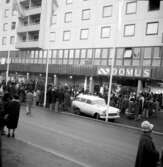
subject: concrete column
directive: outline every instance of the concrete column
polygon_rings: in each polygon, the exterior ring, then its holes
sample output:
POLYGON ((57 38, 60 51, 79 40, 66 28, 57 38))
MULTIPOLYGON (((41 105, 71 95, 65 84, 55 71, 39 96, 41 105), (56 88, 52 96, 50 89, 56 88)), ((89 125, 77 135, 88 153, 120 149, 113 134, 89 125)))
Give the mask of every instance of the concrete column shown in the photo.
POLYGON ((87 84, 88 80, 87 82, 87 77, 85 77, 84 84, 84 91, 88 90, 87 89, 87 84))
POLYGON ((143 82, 140 80, 138 80, 137 91, 137 97, 139 94, 143 89, 143 82))
POLYGON ((58 82, 58 78, 57 75, 54 75, 54 86, 57 86, 58 82))
POLYGON ((94 81, 92 75, 89 79, 89 92, 92 93, 94 92, 94 81))
POLYGON ((25 79, 29 80, 29 73, 27 73, 27 78, 25 79))

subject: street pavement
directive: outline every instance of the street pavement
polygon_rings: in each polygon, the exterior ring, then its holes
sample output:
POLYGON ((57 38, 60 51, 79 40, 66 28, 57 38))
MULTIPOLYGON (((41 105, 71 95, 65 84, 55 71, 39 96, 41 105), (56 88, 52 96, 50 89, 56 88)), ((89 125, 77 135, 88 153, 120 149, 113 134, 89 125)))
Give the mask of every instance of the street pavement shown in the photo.
MULTIPOLYGON (((24 159, 29 156, 32 156, 32 160, 37 162, 36 160, 40 158, 42 161, 47 162, 47 166, 51 167, 51 164, 55 163, 48 157, 51 155, 60 160, 58 164, 57 163, 53 166, 64 166, 69 167, 66 163, 70 166, 97 167, 129 167, 134 166, 135 159, 136 155, 137 147, 140 135, 140 131, 136 129, 127 128, 123 126, 117 126, 113 123, 109 123, 102 121, 98 121, 91 119, 70 114, 52 112, 47 109, 39 108, 40 107, 33 108, 32 116, 25 116, 25 107, 22 107, 20 117, 19 126, 16 132, 16 140, 3 138, 3 143, 8 143, 12 146, 15 145, 16 151, 20 153, 27 152, 23 157, 24 159), (31 148, 38 149, 32 154, 31 148), (39 152, 39 154, 34 154, 35 152, 39 152)), ((157 148, 160 151, 163 144, 163 136, 159 135, 152 135, 157 148)), ((46 166, 44 163, 40 163, 40 167, 46 166)), ((25 165, 21 167, 28 167, 28 165, 23 164, 25 165)), ((29 159, 27 164, 31 164, 29 159)), ((3 144, 6 146, 9 144, 3 144)))

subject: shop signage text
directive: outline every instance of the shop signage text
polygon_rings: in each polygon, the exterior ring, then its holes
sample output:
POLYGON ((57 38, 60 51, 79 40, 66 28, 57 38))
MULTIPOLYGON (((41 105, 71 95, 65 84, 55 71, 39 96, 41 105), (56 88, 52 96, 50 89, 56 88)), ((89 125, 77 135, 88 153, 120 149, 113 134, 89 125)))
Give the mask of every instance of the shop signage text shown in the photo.
MULTIPOLYGON (((113 75, 116 76, 134 77, 138 77, 149 78, 151 74, 151 70, 148 68, 142 68, 144 69, 136 68, 129 68, 121 67, 123 68, 114 67, 113 70, 113 75)), ((111 68, 109 67, 100 67, 99 69, 98 67, 97 74, 100 75, 110 75, 111 68)))

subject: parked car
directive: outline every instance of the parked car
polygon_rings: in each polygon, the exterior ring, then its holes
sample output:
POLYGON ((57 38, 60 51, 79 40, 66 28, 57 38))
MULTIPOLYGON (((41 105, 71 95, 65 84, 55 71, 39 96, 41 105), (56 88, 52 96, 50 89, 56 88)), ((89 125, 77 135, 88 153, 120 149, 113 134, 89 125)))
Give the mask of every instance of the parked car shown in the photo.
MULTIPOLYGON (((72 101, 72 108, 74 112, 78 114, 83 113, 91 116, 97 119, 104 119, 106 118, 106 114, 107 106, 104 99, 97 96, 92 95, 80 94, 72 101)), ((119 112, 120 114, 120 109, 113 107, 109 106, 108 120, 109 119, 113 120, 120 117, 119 112)))

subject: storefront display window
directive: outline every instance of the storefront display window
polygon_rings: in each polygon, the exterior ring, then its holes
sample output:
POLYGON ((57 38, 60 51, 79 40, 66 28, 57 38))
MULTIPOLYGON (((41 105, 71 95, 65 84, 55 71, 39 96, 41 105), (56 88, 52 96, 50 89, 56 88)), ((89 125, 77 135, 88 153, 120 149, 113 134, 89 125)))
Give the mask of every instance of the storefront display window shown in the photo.
MULTIPOLYGON (((122 59, 116 59, 116 65, 118 66, 122 66, 122 59)), ((110 62, 109 65, 111 64, 110 62)), ((110 61, 111 63, 111 60, 110 61)))
POLYGON ((80 50, 75 50, 75 58, 79 58, 80 56, 80 50))
POLYGON ((145 59, 143 62, 143 66, 151 66, 151 59, 145 59))
POLYGON ((100 58, 101 54, 101 49, 96 49, 95 52, 95 58, 100 58))
POLYGON ((109 58, 108 49, 102 49, 102 58, 108 58, 108 56, 109 58))
POLYGON ((123 56, 123 48, 119 48, 117 49, 117 53, 116 57, 118 58, 122 58, 123 56))
POLYGON ((150 47, 148 47, 144 49, 144 58, 151 58, 151 56, 152 48, 150 47))

